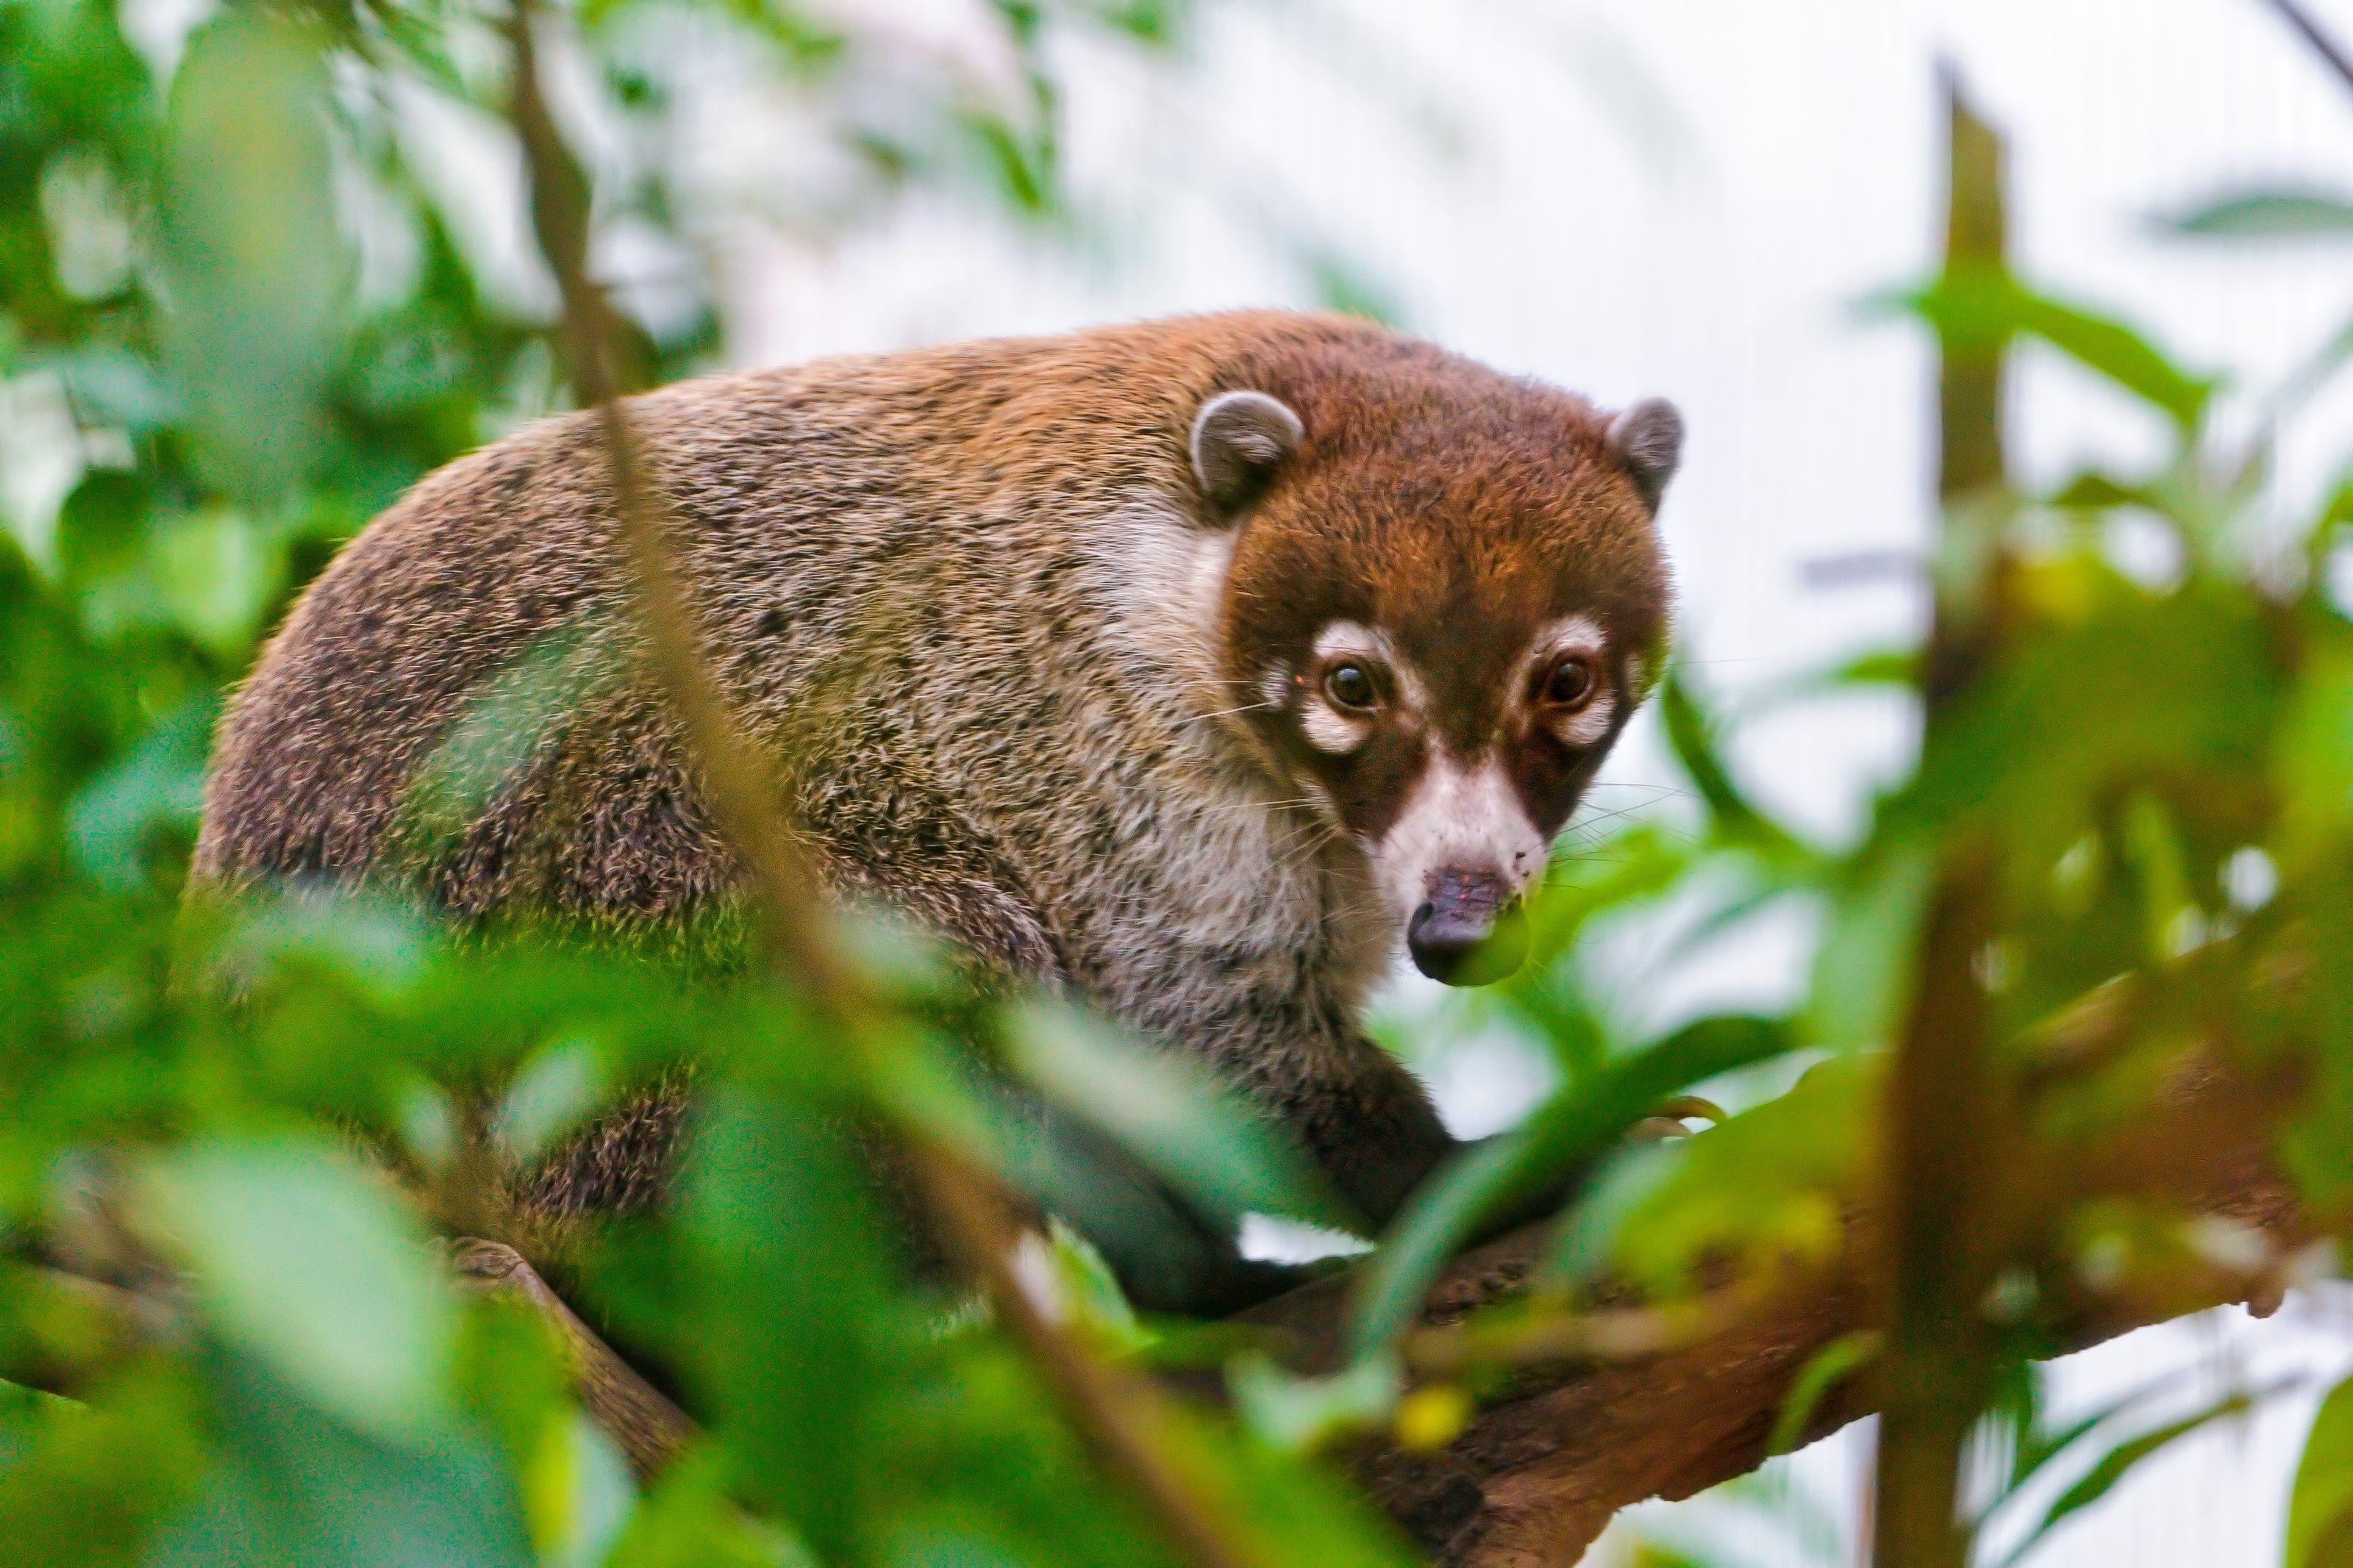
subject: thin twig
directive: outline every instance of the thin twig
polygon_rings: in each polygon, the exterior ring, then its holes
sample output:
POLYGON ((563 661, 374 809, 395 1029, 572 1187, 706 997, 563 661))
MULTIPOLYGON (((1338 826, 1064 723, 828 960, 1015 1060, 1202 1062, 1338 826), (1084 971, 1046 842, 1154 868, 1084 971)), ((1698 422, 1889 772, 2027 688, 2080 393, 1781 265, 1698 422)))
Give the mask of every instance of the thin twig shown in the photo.
POLYGON ((1479 1319, 1418 1331, 1405 1341, 1405 1360, 1417 1372, 1441 1375, 1504 1363, 1523 1366, 1550 1363, 1606 1363, 1641 1360, 1688 1349, 1722 1336, 1796 1294, 1790 1279, 1760 1274, 1703 1295, 1654 1305, 1615 1307, 1562 1314, 1536 1313, 1490 1322, 1479 1319))
POLYGON ((2321 28, 2298 0, 2265 0, 2269 5, 2295 29, 2348 88, 2353 88, 2353 58, 2321 28))
MULTIPOLYGON (((668 509, 650 483, 613 373, 611 307, 586 274, 590 187, 551 117, 539 81, 533 26, 537 0, 514 0, 508 26, 514 72, 512 115, 524 155, 535 237, 556 279, 576 391, 595 410, 627 545, 651 673, 675 713, 720 831, 743 861, 761 931, 780 973, 803 990, 814 1011, 849 1049, 871 1049, 869 1023, 878 1004, 853 968, 842 962, 818 911, 817 879, 775 805, 775 780, 746 742, 701 652, 688 596, 670 563, 668 509)), ((1104 1362, 1039 1309, 1012 1270, 1013 1211, 994 1174, 969 1164, 914 1127, 900 1128, 919 1192, 944 1238, 987 1288, 1007 1328, 1033 1362, 1101 1465, 1132 1492, 1170 1540, 1201 1568, 1261 1568, 1163 1446, 1167 1416, 1156 1393, 1104 1362)))

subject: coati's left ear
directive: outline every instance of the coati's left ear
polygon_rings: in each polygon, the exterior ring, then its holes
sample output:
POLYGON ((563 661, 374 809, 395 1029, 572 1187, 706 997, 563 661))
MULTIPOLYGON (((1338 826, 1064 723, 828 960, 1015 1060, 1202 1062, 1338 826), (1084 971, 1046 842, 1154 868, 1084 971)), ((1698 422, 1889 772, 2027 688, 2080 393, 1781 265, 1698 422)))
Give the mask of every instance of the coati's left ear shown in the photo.
POLYGON ((1640 401, 1615 416, 1608 429, 1608 444, 1626 466, 1645 504, 1655 513, 1666 486, 1678 468, 1685 425, 1677 408, 1666 399, 1653 397, 1640 401))
POLYGON ((1297 415, 1282 401, 1258 391, 1231 391, 1213 396, 1205 403, 1195 418, 1190 435, 1190 452, 1195 472, 1206 498, 1220 514, 1232 510, 1261 489, 1302 441, 1304 429, 1297 415))

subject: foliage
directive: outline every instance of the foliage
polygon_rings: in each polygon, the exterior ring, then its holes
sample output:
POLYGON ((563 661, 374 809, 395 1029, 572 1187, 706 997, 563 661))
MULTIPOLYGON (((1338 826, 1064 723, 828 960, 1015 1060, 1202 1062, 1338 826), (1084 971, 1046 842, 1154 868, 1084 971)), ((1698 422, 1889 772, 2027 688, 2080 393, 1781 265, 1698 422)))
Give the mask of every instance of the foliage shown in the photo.
MULTIPOLYGON (((546 938, 462 942, 400 907, 291 894, 228 909, 179 907, 208 728, 260 636, 342 539, 433 466, 567 398, 543 300, 503 292, 430 173, 420 101, 494 123, 506 98, 495 19, 453 5, 233 5, 152 57, 97 0, 0 0, 0 373, 13 416, 69 454, 58 505, 20 509, 0 550, 0 1537, 9 1561, 361 1563, 1161 1563, 1177 1552, 1077 1433, 1023 1343, 907 1258, 847 1126, 906 1126, 1049 1197, 1071 1173, 963 1071, 976 1051, 1083 1115, 1213 1212, 1330 1216, 1280 1142, 1196 1077, 1059 1008, 973 999, 902 933, 852 933, 879 1048, 847 1052, 775 976, 698 977, 546 938), (565 1355, 536 1316, 454 1289, 430 1236, 464 1227, 486 1154, 527 1159, 636 1088, 691 1070, 702 1116, 677 1204, 592 1239, 566 1268, 576 1305, 673 1380, 706 1426, 680 1465, 644 1485, 580 1408, 565 1355)), ((2044 1169, 2126 1136, 2168 1080, 2212 1060, 2309 1083, 2284 1151, 2323 1228, 2341 1226, 2353 1189, 2353 624, 2333 590, 2353 479, 2285 539, 2270 524, 2263 452, 2222 451, 2209 424, 2218 378, 2183 369, 2124 325, 1985 271, 1940 277, 1899 301, 1952 344, 2041 340, 2165 415, 2179 443, 2156 468, 1975 499, 1938 580, 2000 560, 2003 620, 1993 657, 1857 843, 1811 844, 1750 799, 1704 695, 1679 675, 1662 700, 1694 804, 1562 860, 1533 914, 1535 963, 1475 1007, 1554 1050, 1563 1086, 1525 1125, 1435 1181, 1361 1278, 1351 1368, 1325 1384, 1287 1378, 1248 1345, 1232 1363, 1238 1418, 1182 1405, 1155 1438, 1250 1562, 1393 1563, 1411 1553, 1313 1449, 1367 1424, 1437 1442, 1514 1363, 1508 1334, 1400 1401, 1421 1289, 1482 1217, 1577 1189, 1519 1330, 1588 1312, 1605 1279, 1659 1300, 1802 1281, 1846 1245, 1841 1222, 1882 1180, 1878 1089, 1907 1017, 1928 897, 1952 843, 1991 840, 2000 927, 1979 958, 2000 1060, 2031 1091, 2014 1131, 2044 1169), (1787 1017, 1702 1017, 1653 1039, 1624 1027, 1592 967, 1597 934, 1672 903, 1696 910, 1694 945, 1784 904, 1820 915, 1811 991, 1787 1017), (1747 1094, 1772 1066, 1798 1084, 1692 1139, 1628 1150, 1625 1131, 1683 1091, 1747 1094), (2111 545, 2124 526, 2158 529, 2179 563, 2157 581, 2130 574, 2111 545)), ((1061 210, 1053 39, 1081 27, 1165 50, 1186 33, 1186 4, 997 3, 1009 82, 894 61, 888 40, 784 0, 590 0, 567 44, 602 128, 650 145, 677 102, 659 37, 706 26, 821 112, 871 197, 913 180, 963 179, 1027 219, 1061 210)), ((2239 1390, 2191 1414, 2049 1431, 2019 1368, 2053 1348, 2053 1313, 2085 1292, 2160 1292, 2216 1249, 2194 1215, 2005 1190, 2005 1289, 1996 1310, 2013 1494, 2063 1453, 2082 1468, 2044 1523, 2088 1504, 2171 1437, 2261 1395, 2239 1390)), ((598 235, 647 230, 683 270, 685 300, 628 318, 638 374, 668 379, 711 359, 718 320, 676 184, 657 158, 598 163, 598 235)), ((1108 1361, 1221 1354, 1176 1325, 1141 1324, 1066 1247, 1058 1300, 1079 1344, 1108 1361)), ((2298 1479, 2291 1561, 2322 1562, 2353 1475, 2341 1394, 2327 1405, 2298 1479)), ((2186 236, 2342 237, 2341 203, 2254 192, 2179 220, 2186 236)), ((1923 661, 1900 649, 1827 676, 1815 691, 1915 680, 1923 661)), ((1803 1394, 1869 1371, 1872 1344, 1846 1341, 1803 1394)), ((2263 1255, 2230 1266, 2263 1280, 2302 1279, 2317 1260, 2263 1255)))

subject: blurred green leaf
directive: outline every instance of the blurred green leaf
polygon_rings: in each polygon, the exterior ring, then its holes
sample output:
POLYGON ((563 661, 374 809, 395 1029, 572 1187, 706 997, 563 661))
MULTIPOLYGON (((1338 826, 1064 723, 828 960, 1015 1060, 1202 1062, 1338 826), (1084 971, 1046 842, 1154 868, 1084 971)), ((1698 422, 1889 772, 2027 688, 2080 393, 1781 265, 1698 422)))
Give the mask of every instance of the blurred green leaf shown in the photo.
POLYGON ((1104 1128, 1200 1207, 1205 1215, 1231 1222, 1252 1211, 1302 1219, 1345 1229, 1352 1222, 1314 1176, 1309 1163, 1285 1132, 1192 1062, 1165 1051, 1156 1051, 1064 1004, 1038 1002, 1017 1008, 1008 1021, 1008 1057, 1017 1072, 1073 1112, 1104 1128))
POLYGON ((188 1515, 163 1531, 145 1561, 155 1568, 533 1568, 536 1563, 510 1489, 487 1446, 461 1432, 445 1428, 419 1441, 385 1442, 376 1434, 353 1430, 316 1409, 270 1367, 231 1352, 208 1356, 219 1434, 219 1462, 188 1515))
POLYGON ((154 1157, 138 1174, 132 1210, 141 1228, 185 1266, 207 1315, 225 1336, 259 1358, 351 1428, 379 1441, 421 1443, 446 1431, 449 1411, 446 1385, 456 1321, 455 1307, 420 1228, 382 1183, 323 1142, 290 1138, 206 1141, 154 1157))
POLYGON ((619 1540, 636 1502, 636 1490, 627 1461, 610 1436, 583 1412, 574 1410, 568 1419, 548 1425, 522 1473, 525 1510, 543 1568, 597 1568, 619 1540))
POLYGON ((575 1128, 604 1105, 605 1072, 599 1054, 589 1041, 573 1037, 553 1042, 528 1059, 501 1100, 492 1125, 502 1145, 518 1162, 529 1162, 551 1147, 561 1136, 575 1128))
POLYGON ((1671 668, 1659 694, 1660 710, 1671 747, 1694 788, 1713 814, 1717 830, 1728 838, 1772 857, 1804 860, 1810 854, 1796 838, 1759 809, 1736 784, 1717 742, 1716 727, 1696 699, 1680 665, 1671 668))
POLYGON ((1797 1044, 1787 1020, 1730 1016, 1702 1019, 1608 1065, 1557 1094, 1517 1129, 1474 1144, 1417 1193, 1366 1268, 1352 1300, 1348 1339, 1352 1355, 1364 1357, 1382 1351, 1409 1326, 1438 1271, 1488 1217, 1535 1196, 1547 1183, 1564 1180, 1667 1098, 1722 1074, 1785 1053, 1797 1044))
POLYGON ((1883 1053, 1834 1057, 1810 1068, 1791 1089, 1672 1145, 1665 1172, 1616 1226, 1611 1259, 1624 1274, 1661 1297, 1689 1290, 1709 1266, 1762 1272, 1787 1265, 1819 1268, 1845 1244, 1844 1215, 1864 1197, 1875 1163, 1873 1112, 1885 1070, 1883 1053))
POLYGON ((735 1089, 720 1091, 705 1110, 678 1202, 694 1284, 679 1332, 704 1404, 716 1416, 716 1431, 737 1456, 736 1480, 749 1499, 776 1510, 824 1561, 853 1560, 885 1472, 873 1423, 903 1375, 896 1363, 915 1348, 902 1314, 904 1298, 878 1239, 883 1232, 865 1193, 866 1181, 839 1134, 814 1121, 805 1109, 735 1089))
POLYGON ((170 362, 217 483, 258 500, 283 493, 314 459, 351 266, 338 214, 329 130, 330 82, 323 37, 291 13, 237 5, 204 23, 191 37, 174 83, 157 216, 157 259, 171 307, 165 319, 170 362))
POLYGON ((154 537, 152 575, 165 609, 189 638, 227 659, 243 654, 259 632, 262 616, 283 592, 286 562, 281 540, 256 520, 228 509, 212 509, 172 521, 154 537))
POLYGON ((84 786, 69 806, 66 829, 75 859, 85 874, 110 889, 125 892, 143 881, 150 868, 147 854, 157 828, 178 828, 192 838, 200 810, 204 775, 218 702, 206 692, 187 699, 116 763, 84 786))
POLYGON ((2248 1412, 2263 1395, 2235 1389, 2187 1415, 2115 1445, 2057 1499, 2004 1561, 2003 1568, 2023 1562, 2059 1523, 2105 1497, 2141 1462, 2168 1446, 2222 1419, 2248 1412))
POLYGON ((2006 273, 1965 272, 1947 276, 1898 300, 1955 343, 1997 345, 2020 333, 2034 337, 2161 410, 2185 427, 2200 420, 2218 384, 2179 368, 2136 330, 2116 320, 2037 293, 2006 273))
POLYGON ((148 1363, 106 1390, 86 1409, 50 1408, 19 1417, 7 1441, 0 1441, 0 1542, 12 1564, 88 1563, 92 1568, 130 1568, 148 1563, 147 1542, 160 1520, 180 1510, 214 1463, 211 1436, 204 1425, 200 1391, 179 1367, 148 1363))
POLYGON ((1366 1357, 1327 1377, 1303 1377, 1288 1372, 1262 1355, 1247 1353, 1228 1365, 1228 1384, 1239 1414, 1255 1435, 1282 1449, 1303 1453, 1378 1425, 1393 1411, 1401 1389, 1400 1371, 1392 1359, 1366 1357))
POLYGON ((1935 866, 1920 848, 1888 843, 1841 868, 1831 887, 1831 900, 1821 941, 1815 951, 1811 985, 1802 1021, 1808 1040, 1844 1052, 1894 1047, 1913 992, 1918 930, 1934 884, 1935 866))
POLYGON ((1838 1385, 1878 1356, 1882 1338, 1875 1331, 1856 1331, 1835 1339, 1810 1358, 1781 1405, 1767 1444, 1767 1453, 1778 1456, 1794 1452, 1801 1444, 1823 1399, 1838 1385))
POLYGON ((726 1495, 720 1468, 711 1456, 691 1452, 663 1474, 639 1503, 607 1561, 607 1568, 818 1568, 815 1558, 787 1533, 746 1513, 726 1495))
POLYGON ((1215 1509, 1251 1547, 1250 1557, 1259 1562, 1315 1563, 1321 1568, 1406 1568, 1420 1559, 1394 1526, 1358 1494, 1314 1463, 1243 1436, 1234 1436, 1205 1419, 1182 1411, 1163 1436, 1166 1447, 1215 1509))
POLYGON ((2335 195, 2316 192, 2254 191, 2224 196, 2156 220, 2158 229, 2178 235, 2204 237, 2270 239, 2353 237, 2353 202, 2335 195))
POLYGON ((2353 1559, 2353 1379, 2333 1387, 2318 1407, 2298 1461, 2288 1507, 2283 1568, 2331 1568, 2353 1559))

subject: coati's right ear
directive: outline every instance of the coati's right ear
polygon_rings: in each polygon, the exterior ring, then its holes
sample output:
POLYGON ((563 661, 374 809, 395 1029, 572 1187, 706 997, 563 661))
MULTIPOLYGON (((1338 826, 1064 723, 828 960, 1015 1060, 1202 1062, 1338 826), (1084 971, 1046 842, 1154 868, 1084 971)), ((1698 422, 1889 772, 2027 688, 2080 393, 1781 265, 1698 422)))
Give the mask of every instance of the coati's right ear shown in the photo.
POLYGON ((1256 494, 1303 439, 1303 427, 1297 415, 1282 402, 1262 392, 1243 390, 1222 393, 1206 401, 1194 420, 1190 437, 1190 452, 1196 476, 1208 502, 1221 515, 1231 511, 1256 494))
POLYGON ((1640 401, 1617 416, 1608 427, 1608 444, 1625 465, 1645 505, 1655 514, 1667 484, 1679 466, 1684 434, 1683 419, 1674 405, 1662 398, 1653 397, 1640 401))

